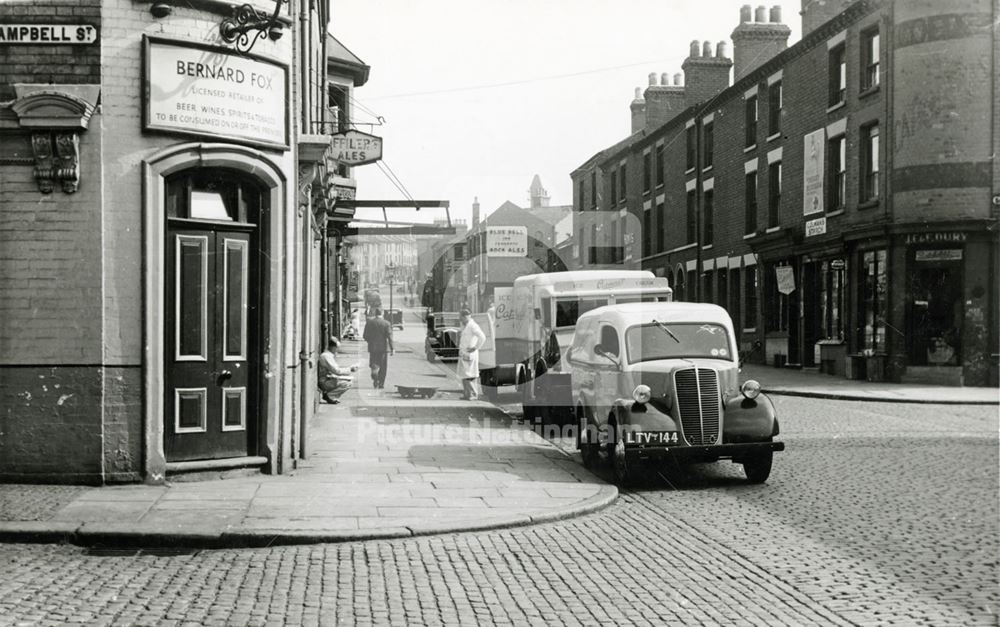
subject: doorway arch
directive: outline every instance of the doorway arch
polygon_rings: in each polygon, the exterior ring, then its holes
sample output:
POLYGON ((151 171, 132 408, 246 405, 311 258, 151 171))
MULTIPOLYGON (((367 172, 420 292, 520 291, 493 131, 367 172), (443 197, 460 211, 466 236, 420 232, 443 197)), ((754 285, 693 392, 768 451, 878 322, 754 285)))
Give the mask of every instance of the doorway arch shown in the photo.
POLYGON ((233 458, 244 463, 273 463, 280 450, 278 428, 273 417, 278 415, 280 377, 271 376, 279 370, 284 347, 281 332, 284 283, 281 279, 285 272, 283 235, 286 231, 287 179, 280 166, 267 154, 252 148, 216 143, 187 143, 168 147, 143 161, 143 215, 144 219, 143 320, 144 344, 143 364, 145 443, 145 472, 147 481, 158 482, 164 480, 168 465, 164 442, 166 420, 176 420, 176 416, 167 416, 165 397, 169 383, 165 365, 167 354, 166 330, 167 308, 171 303, 168 297, 168 183, 184 172, 228 172, 236 179, 251 183, 261 191, 262 203, 269 209, 259 215, 257 244, 261 257, 258 285, 260 292, 257 324, 259 367, 249 385, 259 385, 258 405, 260 418, 252 449, 233 458))

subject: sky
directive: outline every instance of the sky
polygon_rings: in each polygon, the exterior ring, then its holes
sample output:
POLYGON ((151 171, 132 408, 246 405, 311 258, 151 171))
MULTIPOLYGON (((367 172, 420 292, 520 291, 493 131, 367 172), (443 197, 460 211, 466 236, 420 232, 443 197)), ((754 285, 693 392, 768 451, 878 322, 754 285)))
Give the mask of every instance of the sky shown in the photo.
MULTIPOLYGON (((538 174, 554 205, 572 204, 571 172, 600 150, 626 137, 630 131, 630 107, 635 87, 647 87, 649 72, 679 74, 691 40, 725 42, 732 59, 731 33, 738 24, 742 0, 332 0, 331 33, 371 67, 369 82, 354 91, 356 128, 384 138, 383 163, 355 167, 358 199, 406 200, 393 178, 416 200, 450 200, 452 217, 470 219, 473 199, 478 197, 484 217, 508 200, 526 208, 531 177, 538 174)), ((791 28, 790 46, 800 38, 799 1, 772 1, 767 6, 781 5, 783 22, 791 28)), ((444 216, 442 211, 406 212, 396 217, 417 222, 444 216)))

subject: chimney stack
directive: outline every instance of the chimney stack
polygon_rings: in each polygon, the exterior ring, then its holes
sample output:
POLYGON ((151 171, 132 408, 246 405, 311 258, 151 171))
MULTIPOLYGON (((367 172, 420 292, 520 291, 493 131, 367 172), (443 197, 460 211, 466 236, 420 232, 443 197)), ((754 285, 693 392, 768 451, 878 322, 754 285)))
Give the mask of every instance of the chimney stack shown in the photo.
POLYGON ((480 221, 480 204, 478 201, 478 197, 474 197, 474 201, 472 205, 472 228, 475 229, 478 225, 480 221))
POLYGON ((776 5, 770 9, 770 22, 766 21, 768 17, 768 11, 763 5, 756 8, 756 22, 743 21, 743 18, 750 8, 748 4, 741 9, 741 22, 731 34, 734 45, 734 81, 737 81, 787 48, 787 42, 791 32, 789 27, 781 23, 781 8, 776 5))
POLYGON ((635 133, 646 127, 646 104, 642 96, 642 92, 640 87, 636 87, 634 98, 630 105, 631 115, 631 133, 635 133))
POLYGON ((828 21, 848 8, 856 0, 801 0, 802 36, 804 38, 811 32, 824 23, 828 21))
POLYGON ((698 41, 693 41, 690 46, 690 55, 684 62, 682 66, 684 73, 684 85, 683 90, 685 97, 684 108, 710 99, 728 87, 730 70, 733 63, 726 55, 725 45, 721 43, 716 48, 716 55, 712 56, 712 43, 707 41, 700 45, 698 41))
MULTIPOLYGON (((663 72, 658 86, 655 80, 656 74, 651 72, 649 87, 644 91, 645 111, 645 129, 652 129, 667 123, 686 108, 684 88, 677 79, 674 85, 670 85, 670 74, 663 72)), ((679 78, 679 74, 675 76, 679 78)))

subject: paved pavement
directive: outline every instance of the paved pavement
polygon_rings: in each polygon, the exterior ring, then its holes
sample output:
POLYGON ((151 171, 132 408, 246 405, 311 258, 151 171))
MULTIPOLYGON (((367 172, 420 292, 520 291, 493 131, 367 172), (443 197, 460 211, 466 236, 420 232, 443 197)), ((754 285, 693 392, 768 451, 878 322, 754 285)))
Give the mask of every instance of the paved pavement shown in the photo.
POLYGON ((771 367, 757 364, 745 364, 741 373, 741 380, 755 379, 760 382, 764 391, 771 394, 845 400, 911 403, 1000 405, 1000 390, 996 387, 958 387, 934 385, 871 382, 860 380, 850 380, 843 377, 823 374, 815 370, 771 367))
MULTIPOLYGON (((82 544, 137 545, 251 546, 398 537, 513 526, 565 518, 605 507, 617 497, 617 489, 586 471, 562 451, 488 403, 459 401, 459 384, 450 374, 451 365, 427 364, 421 346, 404 343, 390 362, 387 384, 432 385, 442 388, 432 400, 403 400, 393 390, 372 390, 366 366, 358 374, 359 388, 346 393, 339 405, 322 404, 308 431, 309 454, 292 473, 280 476, 263 475, 196 482, 177 482, 162 486, 135 485, 95 488, 52 486, 0 485, 0 540, 70 541, 82 544)), ((352 363, 362 343, 346 343, 342 364, 352 363)))

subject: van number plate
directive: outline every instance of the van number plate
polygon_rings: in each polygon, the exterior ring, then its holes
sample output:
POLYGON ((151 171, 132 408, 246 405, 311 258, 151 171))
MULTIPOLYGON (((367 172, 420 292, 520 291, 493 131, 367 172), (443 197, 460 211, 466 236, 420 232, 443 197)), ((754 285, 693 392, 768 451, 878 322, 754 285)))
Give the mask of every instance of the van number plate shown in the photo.
POLYGON ((660 432, 631 432, 626 434, 626 443, 642 445, 659 445, 676 444, 678 440, 677 432, 669 432, 664 431, 660 432))

